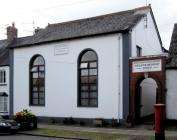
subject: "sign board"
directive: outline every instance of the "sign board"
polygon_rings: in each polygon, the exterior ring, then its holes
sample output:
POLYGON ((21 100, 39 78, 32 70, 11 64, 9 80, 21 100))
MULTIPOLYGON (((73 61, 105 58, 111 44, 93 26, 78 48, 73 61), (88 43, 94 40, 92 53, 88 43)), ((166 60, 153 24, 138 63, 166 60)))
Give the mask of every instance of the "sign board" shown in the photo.
POLYGON ((133 73, 144 72, 148 72, 161 71, 162 69, 162 64, 161 59, 156 59, 158 60, 152 60, 138 61, 134 61, 132 65, 132 71, 133 73))
POLYGON ((61 55, 68 54, 69 53, 69 49, 67 44, 59 44, 55 46, 54 49, 54 55, 61 55))

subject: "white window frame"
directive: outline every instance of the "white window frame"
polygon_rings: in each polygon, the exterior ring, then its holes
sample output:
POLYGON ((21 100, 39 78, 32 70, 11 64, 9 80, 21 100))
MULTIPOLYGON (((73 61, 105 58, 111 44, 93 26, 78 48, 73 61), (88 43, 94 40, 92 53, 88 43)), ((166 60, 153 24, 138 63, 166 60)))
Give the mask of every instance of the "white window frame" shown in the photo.
POLYGON ((6 71, 4 70, 0 70, 0 84, 6 84, 6 71))

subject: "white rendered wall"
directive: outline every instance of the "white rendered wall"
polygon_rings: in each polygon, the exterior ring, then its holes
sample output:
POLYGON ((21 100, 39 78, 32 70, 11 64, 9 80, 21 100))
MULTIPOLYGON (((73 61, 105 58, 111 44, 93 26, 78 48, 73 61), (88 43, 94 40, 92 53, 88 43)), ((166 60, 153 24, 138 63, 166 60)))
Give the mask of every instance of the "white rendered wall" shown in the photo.
POLYGON ((166 86, 167 90, 166 97, 166 115, 167 119, 172 119, 177 120, 177 110, 176 112, 177 106, 177 81, 176 83, 177 79, 177 70, 166 70, 166 86))
MULTIPOLYGON (((109 35, 98 37, 87 38, 43 45, 18 49, 14 49, 14 113, 23 109, 29 109, 37 115, 39 116, 54 117, 65 117, 88 118, 96 118, 98 117, 110 119, 113 118, 118 118, 122 116, 122 104, 119 102, 122 102, 122 93, 120 93, 120 98, 118 93, 123 90, 117 85, 121 84, 119 80, 121 75, 119 68, 119 63, 122 61, 119 54, 122 49, 122 38, 118 39, 122 35, 115 34, 113 35, 109 35), (98 107, 77 107, 77 65, 78 57, 81 52, 87 48, 91 48, 97 53, 98 57, 98 107), (35 54, 39 54, 43 56, 45 60, 46 68, 45 79, 46 77, 45 86, 45 107, 29 106, 29 64, 31 57, 35 55, 35 54), (58 46, 57 48, 64 46, 64 54, 54 55, 54 48, 58 46)), ((123 66, 120 63, 120 68, 123 66)))
POLYGON ((142 48, 142 56, 149 55, 153 55, 162 54, 162 51, 159 39, 158 38, 157 31, 156 31, 154 23, 151 15, 150 12, 147 15, 147 27, 145 27, 146 23, 145 18, 144 18, 133 28, 132 33, 132 57, 136 57, 137 56, 136 49, 136 45, 137 45, 142 48))
POLYGON ((148 79, 143 80, 141 84, 140 83, 141 89, 141 106, 142 104, 141 113, 141 117, 142 117, 153 114, 154 112, 154 105, 156 102, 156 93, 157 85, 155 81, 151 78, 146 78, 148 79))
MULTIPOLYGON (((0 82, 0 92, 4 92, 8 94, 8 104, 9 102, 9 66, 0 66, 0 70, 5 70, 6 72, 6 83, 1 84, 0 82)), ((0 113, 0 115, 9 115, 9 113, 0 113)), ((9 110, 9 103, 8 105, 8 112, 9 110)))

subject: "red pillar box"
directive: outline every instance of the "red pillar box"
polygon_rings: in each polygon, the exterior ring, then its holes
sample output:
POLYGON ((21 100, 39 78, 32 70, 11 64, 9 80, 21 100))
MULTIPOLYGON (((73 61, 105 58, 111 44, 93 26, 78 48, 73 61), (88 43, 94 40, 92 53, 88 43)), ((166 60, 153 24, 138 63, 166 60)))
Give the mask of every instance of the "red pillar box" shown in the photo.
POLYGON ((155 106, 155 140, 165 140, 164 124, 165 118, 165 104, 155 104, 154 108, 155 106))

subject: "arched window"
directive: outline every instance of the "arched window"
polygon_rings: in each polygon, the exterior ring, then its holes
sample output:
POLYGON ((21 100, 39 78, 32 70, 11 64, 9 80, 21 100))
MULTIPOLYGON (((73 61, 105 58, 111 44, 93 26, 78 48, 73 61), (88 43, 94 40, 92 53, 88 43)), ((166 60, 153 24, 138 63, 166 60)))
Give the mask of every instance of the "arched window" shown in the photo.
POLYGON ((84 51, 79 57, 78 66, 78 81, 79 79, 78 86, 78 106, 93 107, 97 107, 98 105, 98 62, 96 53, 92 50, 86 50, 88 51, 84 51))
POLYGON ((30 65, 30 105, 41 105, 41 106, 45 105, 45 62, 43 57, 39 55, 34 56, 31 60, 30 65))

